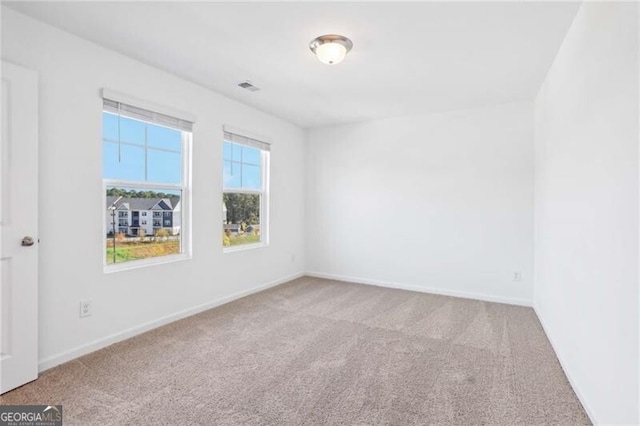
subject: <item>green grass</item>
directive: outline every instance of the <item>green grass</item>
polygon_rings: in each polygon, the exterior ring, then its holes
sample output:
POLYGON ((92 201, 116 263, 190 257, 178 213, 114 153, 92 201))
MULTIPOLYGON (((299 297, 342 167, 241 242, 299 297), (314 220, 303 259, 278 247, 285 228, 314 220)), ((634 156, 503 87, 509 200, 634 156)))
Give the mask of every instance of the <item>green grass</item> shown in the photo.
POLYGON ((107 247, 106 251, 107 263, 114 263, 118 263, 133 260, 131 251, 125 248, 116 247, 115 252, 115 262, 114 261, 114 249, 111 247, 107 247))
MULTIPOLYGON (((176 240, 171 240, 167 241, 139 242, 126 242, 116 243, 115 254, 115 263, 117 263, 166 255, 175 254, 180 252, 180 243, 176 240)), ((106 249, 107 264, 114 263, 114 251, 112 242, 108 242, 106 249)))
POLYGON ((244 235, 233 236, 229 237, 230 242, 230 246, 255 243, 260 242, 260 235, 252 234, 242 234, 244 235))

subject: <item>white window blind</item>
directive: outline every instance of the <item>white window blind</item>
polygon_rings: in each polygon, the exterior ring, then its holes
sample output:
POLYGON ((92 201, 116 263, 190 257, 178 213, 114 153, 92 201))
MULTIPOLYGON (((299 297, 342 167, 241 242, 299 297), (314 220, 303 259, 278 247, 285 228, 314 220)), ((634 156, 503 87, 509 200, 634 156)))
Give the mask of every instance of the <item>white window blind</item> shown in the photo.
POLYGON ((109 112, 134 119, 152 123, 184 131, 192 132, 193 123, 189 121, 168 115, 143 108, 104 98, 103 101, 103 110, 109 112))
POLYGON ((230 142, 239 144, 255 148, 265 151, 270 152, 270 144, 259 140, 244 136, 240 135, 228 131, 224 131, 224 140, 230 142))

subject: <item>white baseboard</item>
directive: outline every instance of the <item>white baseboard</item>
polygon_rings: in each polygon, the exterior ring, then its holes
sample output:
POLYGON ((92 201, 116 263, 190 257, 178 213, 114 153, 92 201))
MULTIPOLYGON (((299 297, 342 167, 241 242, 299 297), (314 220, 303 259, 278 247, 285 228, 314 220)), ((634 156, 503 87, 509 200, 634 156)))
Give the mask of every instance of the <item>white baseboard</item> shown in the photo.
POLYGON ((583 407, 593 425, 602 424, 597 421, 596 417, 585 397, 577 386, 572 376, 571 371, 567 368, 567 364, 561 355, 555 342, 552 336, 549 332, 549 329, 544 319, 540 314, 535 303, 534 304, 533 309, 542 326, 543 330, 546 335, 557 358, 570 384, 583 407))
POLYGON ((75 348, 66 352, 52 356, 39 362, 39 372, 46 370, 79 357, 103 348, 118 342, 135 336, 156 328, 170 323, 199 313, 267 289, 297 278, 304 276, 304 272, 300 272, 245 290, 181 311, 166 316, 114 334, 75 348))
POLYGON ((406 284, 346 276, 317 272, 306 272, 306 276, 329 279, 346 282, 370 285, 381 287, 399 289, 425 293, 435 294, 463 298, 508 304, 521 306, 532 307, 532 301, 524 299, 512 298, 476 293, 458 291, 433 287, 429 287, 406 284))

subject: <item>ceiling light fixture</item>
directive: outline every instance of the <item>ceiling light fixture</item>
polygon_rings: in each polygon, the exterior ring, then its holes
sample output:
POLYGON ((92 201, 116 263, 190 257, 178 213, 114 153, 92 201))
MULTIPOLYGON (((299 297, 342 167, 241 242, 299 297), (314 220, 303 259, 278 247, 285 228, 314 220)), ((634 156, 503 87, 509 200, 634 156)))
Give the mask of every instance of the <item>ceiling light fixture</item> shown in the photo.
POLYGON ((343 36, 335 34, 326 35, 320 36, 310 42, 309 46, 311 51, 315 54, 322 63, 332 65, 340 63, 352 48, 353 44, 351 40, 343 36))

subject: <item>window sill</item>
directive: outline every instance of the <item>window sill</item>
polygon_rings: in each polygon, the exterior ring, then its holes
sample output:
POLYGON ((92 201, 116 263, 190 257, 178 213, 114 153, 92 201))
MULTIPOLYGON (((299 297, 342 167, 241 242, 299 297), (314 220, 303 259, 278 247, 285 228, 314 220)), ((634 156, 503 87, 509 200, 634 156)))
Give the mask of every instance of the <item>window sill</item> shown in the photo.
POLYGON ((230 253, 260 248, 267 247, 269 243, 263 242, 258 242, 260 243, 256 243, 240 245, 228 247, 223 247, 223 253, 230 253))
POLYGON ((160 256, 153 258, 136 260, 113 264, 104 264, 104 273, 107 274, 122 271, 143 268, 151 266, 190 260, 192 256, 182 253, 184 254, 176 254, 164 256, 160 256))

